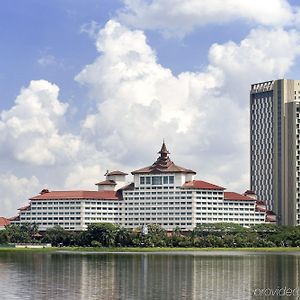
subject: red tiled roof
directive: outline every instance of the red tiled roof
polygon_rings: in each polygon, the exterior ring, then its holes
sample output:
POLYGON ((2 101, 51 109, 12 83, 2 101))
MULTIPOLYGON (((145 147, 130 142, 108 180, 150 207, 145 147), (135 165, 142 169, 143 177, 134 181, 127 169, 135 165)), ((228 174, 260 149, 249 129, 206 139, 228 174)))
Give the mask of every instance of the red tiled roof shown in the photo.
POLYGON ((116 182, 113 180, 107 180, 94 184, 97 185, 116 185, 116 182))
POLYGON ((256 201, 256 209, 259 211, 266 212, 267 210, 265 203, 262 201, 256 201))
POLYGON ((275 213, 271 211, 267 211, 266 221, 269 222, 276 222, 276 215, 275 213))
POLYGON ((48 200, 67 199, 71 200, 82 199, 87 199, 108 200, 119 200, 119 199, 115 191, 107 191, 103 190, 105 191, 53 191, 32 197, 30 200, 48 200))
POLYGON ((134 183, 132 183, 134 182, 130 183, 118 189, 118 191, 127 190, 134 190, 134 183))
POLYGON ((236 201, 237 199, 237 201, 242 200, 249 200, 256 201, 256 200, 250 197, 243 195, 233 192, 224 192, 224 200, 232 200, 236 201))
POLYGON ((134 176, 134 174, 138 174, 153 173, 151 174, 160 173, 189 173, 196 174, 196 172, 190 169, 187 169, 176 165, 171 161, 169 165, 165 168, 163 168, 159 166, 154 164, 151 166, 145 167, 131 172, 134 176))
POLYGON ((17 209, 21 211, 26 211, 30 206, 31 205, 27 205, 19 208, 17 209))
POLYGON ((106 176, 117 175, 128 175, 128 174, 118 170, 114 171, 108 172, 104 175, 106 176))
POLYGON ((218 190, 225 190, 225 188, 220 186, 215 185, 204 181, 198 180, 195 180, 187 182, 181 187, 185 188, 200 189, 218 190))
POLYGON ((0 217, 0 225, 1 227, 9 225, 11 223, 10 220, 7 219, 3 217, 0 217))
POLYGON ((21 216, 18 215, 8 218, 9 221, 15 221, 20 219, 20 217, 21 216))
POLYGON ((265 205, 265 202, 260 200, 256 200, 256 203, 260 205, 265 205))
POLYGON ((244 194, 247 195, 256 195, 256 193, 254 191, 248 190, 247 191, 246 190, 244 194))

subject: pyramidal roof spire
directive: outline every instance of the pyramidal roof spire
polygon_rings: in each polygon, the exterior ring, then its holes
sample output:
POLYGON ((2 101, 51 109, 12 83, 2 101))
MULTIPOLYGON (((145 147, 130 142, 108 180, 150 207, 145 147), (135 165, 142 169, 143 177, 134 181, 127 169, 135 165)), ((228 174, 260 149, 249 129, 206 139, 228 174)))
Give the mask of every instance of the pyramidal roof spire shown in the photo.
POLYGON ((160 150, 158 153, 160 155, 154 163, 150 166, 130 172, 134 175, 137 174, 151 174, 170 173, 186 173, 197 174, 193 170, 184 168, 176 165, 170 160, 169 156, 167 156, 171 153, 168 151, 164 139, 160 150))
POLYGON ((171 153, 167 150, 166 144, 165 146, 165 142, 163 139, 163 143, 161 149, 158 153, 162 155, 160 156, 166 156, 171 153))

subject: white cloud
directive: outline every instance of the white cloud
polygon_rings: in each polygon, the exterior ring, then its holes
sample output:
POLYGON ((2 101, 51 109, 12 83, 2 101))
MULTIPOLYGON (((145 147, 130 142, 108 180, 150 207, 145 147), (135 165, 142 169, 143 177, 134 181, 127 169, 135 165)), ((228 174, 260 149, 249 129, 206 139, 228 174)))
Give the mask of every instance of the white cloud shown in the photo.
POLYGON ((123 0, 125 8, 120 11, 118 17, 121 21, 138 28, 145 29, 158 29, 173 35, 183 35, 191 31, 197 27, 209 24, 221 24, 239 20, 269 26, 281 26, 291 24, 294 20, 293 9, 286 0, 200 0, 158 0, 154 1, 132 0, 123 0))
MULTIPOLYGON (((59 88, 55 85, 43 80, 31 82, 28 87, 22 89, 12 108, 0 113, 0 166, 10 165, 13 170, 23 170, 15 182, 26 179, 20 186, 28 184, 33 186, 30 196, 37 193, 44 187, 51 189, 94 189, 94 183, 101 180, 106 169, 120 169, 128 172, 135 168, 150 164, 156 159, 156 152, 165 137, 173 160, 178 164, 191 168, 198 172, 198 177, 238 191, 248 188, 249 166, 248 90, 251 83, 283 76, 291 67, 299 54, 299 34, 294 31, 286 31, 282 29, 255 29, 243 40, 239 43, 228 42, 223 44, 213 44, 209 51, 209 64, 203 72, 184 72, 174 76, 171 70, 159 64, 154 50, 149 45, 143 30, 131 30, 114 21, 109 21, 104 28, 95 34, 98 57, 76 76, 76 80, 87 87, 90 96, 95 102, 96 109, 88 114, 81 123, 81 132, 77 135, 66 130, 65 119, 68 112, 68 105, 59 99, 59 88), (38 182, 32 178, 40 178, 38 182)), ((12 194, 7 193, 6 199, 20 199, 16 191, 12 194)), ((4 179, 0 176, 0 190, 8 190, 4 187, 4 179)))
POLYGON ((80 29, 80 33, 84 33, 88 34, 91 38, 96 38, 98 32, 101 28, 101 27, 96 21, 92 21, 87 23, 86 23, 81 26, 80 29))
POLYGON ((94 163, 90 164, 87 164, 87 162, 82 163, 84 164, 78 162, 71 170, 67 176, 66 180, 65 181, 65 187, 79 187, 79 189, 86 187, 90 190, 95 188, 94 184, 97 182, 102 181, 102 178, 104 174, 104 170, 102 169, 101 169, 100 165, 94 163))
POLYGON ((55 85, 43 80, 31 81, 29 86, 21 90, 20 95, 16 98, 14 106, 9 110, 0 112, 0 140, 3 145, 2 150, 11 155, 16 159, 30 164, 43 165, 51 165, 59 161, 74 157, 79 147, 79 139, 70 134, 60 134, 60 127, 64 120, 64 116, 68 107, 67 103, 62 103, 58 98, 59 88, 55 85))
POLYGON ((58 63, 56 59, 53 55, 47 54, 42 56, 37 60, 39 61, 37 61, 40 66, 45 67, 53 65, 57 65, 58 63))
POLYGON ((17 209, 24 205, 28 203, 27 199, 37 193, 37 191, 40 187, 38 179, 34 176, 28 178, 24 177, 18 178, 17 176, 10 174, 1 174, 0 177, 1 202, 1 216, 10 217, 17 214, 17 209))
POLYGON ((249 139, 248 114, 248 91, 250 84, 257 80, 268 80, 281 75, 288 71, 299 52, 299 34, 293 31, 258 29, 254 30, 239 44, 231 42, 213 45, 209 52, 209 64, 205 72, 185 72, 175 76, 172 71, 158 64, 155 51, 148 45, 144 33, 138 30, 130 30, 114 21, 109 21, 97 35, 96 46, 101 55, 91 64, 86 66, 76 77, 77 81, 87 86, 91 97, 97 104, 97 111, 88 115, 83 123, 83 134, 91 141, 120 164, 138 166, 150 163, 155 157, 155 151, 164 137, 167 141, 178 162, 200 171, 199 177, 208 179, 232 187, 248 188, 248 143, 249 139))
POLYGON ((295 60, 300 53, 300 33, 294 30, 288 31, 281 29, 270 29, 261 28, 251 30, 248 36, 238 44, 231 41, 223 44, 215 44, 210 47, 209 56, 210 65, 216 68, 224 74, 224 89, 242 102, 241 96, 249 89, 249 84, 278 78, 283 78, 294 64, 295 60))
MULTIPOLYGON (((98 109, 105 114, 105 121, 98 120, 101 124, 101 131, 113 129, 116 124, 115 116, 119 114, 128 126, 127 130, 142 126, 146 119, 140 121, 130 116, 140 114, 148 114, 150 124, 156 116, 162 121, 167 123, 176 122, 176 131, 186 131, 193 119, 198 115, 197 111, 191 112, 190 108, 198 98, 208 90, 217 87, 218 74, 212 70, 208 73, 199 74, 193 73, 182 73, 177 77, 173 76, 172 72, 157 63, 155 53, 146 42, 146 38, 142 31, 132 31, 111 20, 99 33, 96 44, 98 51, 103 53, 93 64, 86 66, 76 78, 79 82, 89 86, 91 96, 99 101, 98 109), (195 85, 200 89, 193 89, 193 95, 190 95, 190 88, 195 85), (128 116, 123 114, 128 111, 128 116)), ((97 121, 95 116, 91 115, 86 120, 84 127, 92 127, 97 121)))

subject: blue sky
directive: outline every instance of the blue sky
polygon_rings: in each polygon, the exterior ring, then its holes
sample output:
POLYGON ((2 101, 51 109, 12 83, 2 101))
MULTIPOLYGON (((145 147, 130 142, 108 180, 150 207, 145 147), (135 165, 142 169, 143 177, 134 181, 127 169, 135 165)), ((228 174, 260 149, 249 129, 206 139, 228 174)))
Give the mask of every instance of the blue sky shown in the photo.
POLYGON ((175 163, 194 169, 198 173, 197 178, 210 181, 240 192, 249 188, 249 150, 248 91, 252 82, 282 78, 299 78, 300 55, 299 10, 296 1, 274 0, 213 0, 188 0, 184 1, 170 0, 145 1, 137 0, 70 0, 28 1, 5 0, 1 2, 0 19, 0 189, 4 205, 0 209, 0 215, 10 216, 31 196, 37 194, 42 188, 57 189, 94 189, 94 183, 101 180, 106 169, 121 169, 127 172, 152 163, 164 137, 175 163))
POLYGON ((120 3, 116 1, 62 1, 58 0, 50 1, 12 1, 3 1, 0 13, 0 22, 1 50, 2 58, 0 63, 1 75, 0 85, 1 93, 1 108, 9 108, 22 86, 26 86, 30 80, 44 78, 55 82, 63 87, 62 92, 67 98, 76 96, 80 91, 73 78, 87 62, 95 57, 95 47, 86 34, 81 33, 80 29, 83 24, 97 20, 104 25, 120 3), (43 66, 38 63, 39 58, 48 57, 54 57, 55 63, 43 66))
MULTIPOLYGON (((6 109, 10 107, 22 86, 26 86, 30 80, 43 78, 56 83, 61 87, 61 93, 67 98, 75 98, 78 104, 79 95, 84 97, 80 88, 74 81, 74 77, 86 63, 91 61, 95 58, 96 52, 94 45, 90 38, 80 30, 83 25, 95 21, 103 26, 111 17, 115 16, 117 10, 123 8, 122 1, 108 0, 77 0, 69 1, 65 0, 41 1, 36 0, 20 1, 14 0, 10 1, 4 1, 0 13, 1 58, 0 65, 1 74, 0 81, 1 96, 0 109, 6 109), (38 60, 47 56, 55 58, 56 64, 43 66, 38 64, 38 60)), ((201 28, 180 40, 173 38, 164 38, 159 32, 148 30, 147 35, 148 40, 158 53, 158 61, 165 66, 170 68, 174 73, 190 70, 195 71, 207 66, 207 53, 210 46, 216 42, 220 43, 232 40, 237 42, 248 33, 250 25, 233 23, 226 26, 214 25, 201 28)))

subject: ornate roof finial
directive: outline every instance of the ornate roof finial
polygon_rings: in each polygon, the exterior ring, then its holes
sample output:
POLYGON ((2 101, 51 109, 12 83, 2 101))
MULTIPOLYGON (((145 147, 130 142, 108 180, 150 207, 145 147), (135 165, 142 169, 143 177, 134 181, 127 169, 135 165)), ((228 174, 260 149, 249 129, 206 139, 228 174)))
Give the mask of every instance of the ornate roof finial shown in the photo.
POLYGON ((163 143, 161 149, 158 153, 161 154, 161 157, 165 157, 169 154, 171 153, 168 151, 166 146, 165 143, 164 139, 163 138, 163 143))

